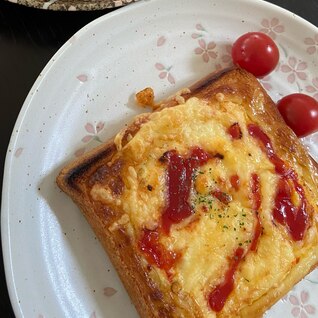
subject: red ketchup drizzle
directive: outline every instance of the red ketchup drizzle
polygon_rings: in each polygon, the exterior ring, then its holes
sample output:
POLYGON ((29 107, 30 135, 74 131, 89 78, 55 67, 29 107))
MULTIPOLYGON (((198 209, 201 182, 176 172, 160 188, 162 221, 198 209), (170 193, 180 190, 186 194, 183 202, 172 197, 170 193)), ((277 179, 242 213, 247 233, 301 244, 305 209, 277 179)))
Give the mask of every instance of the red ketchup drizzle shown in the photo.
POLYGON ((231 125, 227 130, 227 131, 231 136, 232 138, 238 140, 236 139, 241 139, 242 137, 242 132, 238 123, 235 123, 231 125))
POLYGON ((269 138, 260 128, 260 127, 254 124, 249 124, 248 127, 248 131, 251 136, 259 140, 259 141, 263 147, 263 149, 267 156, 274 166, 275 168, 276 173, 280 175, 287 175, 291 173, 291 170, 288 170, 283 160, 278 157, 274 151, 271 142, 269 138))
POLYGON ((293 184, 295 189, 298 194, 300 199, 300 203, 297 208, 292 202, 292 188, 290 184, 286 178, 281 178, 278 185, 278 189, 275 200, 275 205, 273 211, 273 216, 275 220, 281 224, 286 226, 290 234, 295 241, 302 240, 307 226, 308 220, 308 216, 306 212, 307 201, 306 201, 303 189, 295 179, 292 179, 293 184))
MULTIPOLYGON (((234 276, 239 264, 248 251, 255 251, 257 246, 258 240, 261 234, 261 224, 258 213, 256 212, 256 223, 253 238, 248 250, 244 253, 244 248, 237 248, 234 255, 229 268, 224 277, 224 281, 215 287, 213 291, 209 294, 208 299, 209 304, 212 310, 218 312, 222 310, 227 299, 229 295, 232 291, 234 287, 234 276)), ((252 207, 255 211, 259 210, 261 206, 261 197, 259 176, 254 173, 251 176, 252 207)))
POLYGON ((275 205, 273 209, 273 218, 278 222, 286 227, 293 240, 298 241, 303 239, 307 227, 308 219, 308 215, 306 211, 307 202, 303 188, 299 183, 297 179, 297 175, 295 171, 288 168, 284 162, 275 153, 269 138, 256 124, 248 124, 248 130, 249 134, 260 142, 267 156, 274 166, 276 173, 280 175, 280 179, 278 183, 278 188, 275 199, 275 205), (292 194, 293 188, 294 188, 299 197, 299 203, 298 207, 293 204, 292 199, 292 194))
POLYGON ((192 149, 189 158, 182 158, 176 151, 170 151, 165 155, 168 160, 168 169, 166 177, 166 183, 168 188, 167 197, 167 203, 162 215, 162 228, 165 234, 168 234, 172 225, 180 222, 190 216, 193 212, 189 203, 189 199, 192 182, 192 176, 195 169, 205 164, 209 160, 209 155, 202 149, 198 147, 192 149))
POLYGON ((215 190, 210 193, 221 202, 224 204, 228 204, 232 201, 232 197, 228 194, 219 190, 215 190))
POLYGON ((170 271, 173 267, 176 261, 178 260, 179 256, 178 254, 172 251, 167 251, 163 245, 159 241, 160 235, 157 230, 150 230, 144 229, 142 236, 139 242, 139 247, 141 251, 145 254, 147 260, 150 264, 155 265, 159 268, 165 270, 168 276, 170 275, 170 271))
POLYGON ((234 276, 238 266, 244 256, 244 248, 237 248, 232 259, 231 258, 231 263, 229 268, 225 274, 224 279, 220 284, 216 286, 214 290, 209 294, 208 299, 209 304, 212 310, 217 312, 221 311, 224 306, 226 300, 233 289, 234 285, 234 276))
POLYGON ((236 173, 234 176, 233 174, 230 178, 230 182, 232 187, 237 191, 239 190, 240 183, 240 179, 238 175, 236 173))
POLYGON ((252 201, 252 209, 255 210, 259 210, 261 205, 261 199, 260 186, 260 182, 259 177, 256 173, 252 173, 251 178, 251 183, 252 201))
POLYGON ((139 248, 144 253, 148 263, 156 266, 166 272, 169 279, 171 278, 172 274, 171 270, 180 257, 180 254, 166 249, 164 245, 160 243, 160 239, 164 234, 168 234, 172 225, 180 222, 191 215, 193 212, 189 203, 189 199, 192 183, 192 177, 195 169, 206 163, 210 157, 205 151, 198 147, 191 149, 189 157, 183 158, 174 150, 165 153, 162 159, 168 163, 166 181, 168 189, 167 194, 167 203, 162 215, 162 225, 156 230, 152 230, 144 229, 139 242, 139 248))
POLYGON ((251 182, 252 202, 252 209, 255 211, 256 215, 256 225, 255 225, 253 238, 251 244, 249 248, 251 251, 255 251, 257 246, 258 240, 261 234, 262 230, 261 224, 258 212, 261 206, 261 200, 260 181, 259 177, 257 174, 253 173, 251 176, 251 182))

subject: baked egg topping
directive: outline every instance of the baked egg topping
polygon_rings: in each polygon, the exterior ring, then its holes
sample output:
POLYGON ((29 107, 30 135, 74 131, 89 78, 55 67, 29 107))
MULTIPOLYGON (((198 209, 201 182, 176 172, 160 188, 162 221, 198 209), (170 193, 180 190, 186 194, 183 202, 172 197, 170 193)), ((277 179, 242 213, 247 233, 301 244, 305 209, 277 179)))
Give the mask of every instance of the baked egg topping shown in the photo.
MULTIPOLYGON (((215 313, 223 310, 229 313, 245 306, 260 298, 285 277, 297 260, 300 251, 297 245, 305 240, 308 227, 307 201, 304 190, 297 177, 297 171, 289 168, 277 154, 270 140, 264 131, 251 121, 240 103, 234 103, 223 97, 211 104, 193 97, 183 104, 155 112, 118 154, 126 161, 122 173, 124 191, 115 201, 129 218, 133 234, 141 256, 153 269, 153 279, 159 276, 161 284, 179 286, 177 293, 184 293, 193 298, 207 317, 214 317, 215 313)), ((92 192, 95 197, 110 202, 110 192, 99 186, 94 186, 92 192)))

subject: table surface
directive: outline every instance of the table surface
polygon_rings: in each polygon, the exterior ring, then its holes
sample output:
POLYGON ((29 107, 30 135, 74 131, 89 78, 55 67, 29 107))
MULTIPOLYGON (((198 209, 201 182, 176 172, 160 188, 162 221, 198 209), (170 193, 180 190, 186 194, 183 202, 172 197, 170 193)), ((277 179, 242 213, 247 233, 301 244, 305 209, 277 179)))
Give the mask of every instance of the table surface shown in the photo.
MULTIPOLYGON (((6 151, 15 122, 24 100, 37 77, 46 64, 58 49, 77 31, 86 24, 100 16, 108 13, 113 10, 81 12, 59 12, 35 9, 22 6, 0 0, 0 105, 1 117, 0 132, 1 137, 0 146, 1 153, 0 158, 0 179, 2 181, 6 151)), ((285 8, 295 13, 318 26, 318 0, 270 0, 268 1, 285 8)), ((2 250, 0 245, 1 252, 0 269, 0 309, 1 317, 15 317, 11 307, 6 285, 2 257, 2 250)))

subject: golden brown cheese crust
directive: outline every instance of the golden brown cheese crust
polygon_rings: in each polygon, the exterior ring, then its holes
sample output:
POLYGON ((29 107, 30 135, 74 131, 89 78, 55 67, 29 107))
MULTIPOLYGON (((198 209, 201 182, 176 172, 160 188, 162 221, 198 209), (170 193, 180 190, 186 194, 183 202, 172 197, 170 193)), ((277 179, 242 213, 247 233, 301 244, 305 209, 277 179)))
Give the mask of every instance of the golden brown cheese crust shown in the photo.
MULTIPOLYGON (((318 171, 296 136, 285 124, 271 99, 253 76, 240 69, 230 69, 210 76, 191 87, 190 92, 186 90, 162 103, 156 109, 156 113, 140 115, 124 130, 117 135, 114 139, 71 163, 62 170, 57 179, 58 186, 69 195, 79 206, 106 250, 118 272, 141 317, 256 317, 262 314, 317 265, 318 261, 317 197, 318 171), (252 288, 259 288, 256 282, 242 283, 243 275, 251 275, 242 263, 235 284, 242 289, 241 293, 256 295, 250 299, 239 299, 238 293, 233 291, 223 309, 216 313, 208 309, 207 286, 203 286, 202 297, 196 297, 197 293, 190 281, 181 276, 188 271, 184 264, 176 266, 175 279, 170 279, 146 259, 140 249, 139 241, 142 226, 151 230, 157 227, 158 216, 150 217, 148 223, 142 217, 130 212, 131 206, 124 205, 122 199, 131 199, 130 187, 133 187, 136 176, 136 168, 141 168, 135 155, 129 153, 129 149, 138 149, 138 138, 134 147, 129 144, 138 134, 145 136, 142 130, 147 128, 146 123, 157 123, 159 118, 168 114, 160 111, 173 107, 181 108, 180 101, 189 101, 189 110, 196 101, 200 101, 199 107, 218 105, 228 101, 234 105, 243 105, 243 121, 256 123, 269 137, 277 155, 291 167, 295 167, 299 179, 307 197, 309 220, 305 238, 299 242, 292 242, 285 230, 279 229, 281 245, 286 247, 295 266, 286 265, 286 272, 274 286, 265 286, 266 294, 259 293, 252 288)), ((152 178, 148 188, 159 196, 158 203, 162 210, 164 202, 164 191, 159 191, 163 185, 160 174, 164 168, 159 164, 155 167, 159 176, 152 178)), ((204 177, 199 175, 194 185, 198 193, 204 192, 204 177)), ((191 233, 191 227, 195 236, 195 229, 204 225, 194 220, 187 225, 187 233, 191 233)), ((181 242, 183 237, 182 230, 174 230, 170 236, 181 242)), ((186 244, 171 242, 168 237, 164 243, 170 246, 185 248, 186 244)), ((245 262, 257 260, 255 252, 246 256, 245 262)), ((147 193, 138 186, 136 192, 141 196, 147 197, 147 193)), ((265 244, 259 246, 259 253, 264 252, 265 244)), ((266 231, 271 229, 275 225, 267 224, 266 231)), ((167 140, 168 148, 171 141, 168 135, 167 140)), ((278 182, 273 175, 273 183, 278 182)), ((210 282, 211 287, 217 283, 210 282)))

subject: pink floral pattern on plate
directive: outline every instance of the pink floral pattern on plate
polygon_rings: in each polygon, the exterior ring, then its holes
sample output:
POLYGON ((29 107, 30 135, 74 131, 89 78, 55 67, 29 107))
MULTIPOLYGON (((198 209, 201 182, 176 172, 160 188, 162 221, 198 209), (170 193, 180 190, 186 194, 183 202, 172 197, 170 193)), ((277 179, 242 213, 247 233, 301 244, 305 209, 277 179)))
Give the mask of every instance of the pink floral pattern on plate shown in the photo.
POLYGON ((232 64, 232 44, 226 44, 225 47, 225 52, 222 56, 221 59, 223 63, 228 64, 232 64))
POLYGON ((99 142, 102 142, 99 137, 98 135, 102 130, 104 127, 104 122, 98 122, 96 126, 90 123, 87 123, 85 126, 85 130, 89 133, 82 138, 82 142, 86 143, 92 140, 93 139, 99 142))
POLYGON ((117 292, 117 290, 111 287, 107 287, 105 288, 104 288, 103 292, 105 296, 110 297, 116 294, 117 292))
POLYGON ((163 46, 166 42, 167 38, 166 40, 165 36, 160 36, 157 41, 157 45, 158 47, 163 46))
POLYGON ((205 63, 208 63, 210 59, 216 59, 217 57, 218 56, 216 50, 215 52, 216 44, 216 43, 212 41, 208 43, 203 39, 199 39, 201 40, 198 40, 199 47, 195 48, 195 54, 200 55, 202 55, 202 58, 205 63))
POLYGON ((216 43, 213 41, 208 41, 203 38, 208 34, 207 30, 203 27, 201 23, 197 23, 195 27, 196 29, 195 33, 192 33, 191 37, 193 38, 191 39, 197 39, 198 45, 199 46, 194 49, 194 53, 197 55, 201 55, 204 62, 207 63, 212 59, 216 59, 218 55, 216 48, 216 43))
POLYGON ((306 290, 302 290, 299 296, 292 294, 288 297, 289 301, 292 305, 292 308, 291 313, 293 317, 307 318, 315 314, 316 312, 316 307, 310 303, 309 302, 310 295, 309 294, 306 290))
POLYGON ((85 153, 86 149, 87 148, 83 147, 79 149, 77 149, 74 153, 75 157, 79 157, 83 155, 85 153))
POLYGON ((307 46, 306 52, 311 55, 317 52, 318 50, 318 33, 311 37, 313 38, 309 37, 305 38, 304 42, 307 46))
POLYGON ((18 148, 17 148, 14 154, 14 155, 16 158, 20 157, 21 153, 22 155, 23 149, 24 148, 20 147, 18 148))
POLYGON ((264 27, 258 31, 268 34, 272 39, 276 39, 277 34, 283 33, 285 30, 285 29, 284 25, 280 24, 280 22, 278 18, 274 17, 271 19, 264 18, 261 22, 261 26, 264 27))
POLYGON ((219 70, 225 67, 228 67, 233 64, 232 61, 232 44, 228 43, 222 44, 217 44, 214 40, 208 39, 209 35, 208 31, 205 29, 201 23, 197 23, 195 27, 195 32, 191 34, 191 38, 197 40, 198 45, 194 50, 194 54, 201 56, 204 63, 208 63, 211 61, 215 62, 214 66, 214 70, 219 70))
POLYGON ((281 67, 281 71, 285 73, 289 73, 287 79, 289 83, 293 83, 297 80, 295 79, 306 80, 307 78, 307 74, 303 71, 307 69, 307 63, 303 61, 298 60, 294 57, 289 57, 287 64, 283 64, 281 67))
POLYGON ((81 74, 76 77, 81 83, 82 81, 82 83, 87 81, 88 80, 88 76, 84 74, 81 74))
MULTIPOLYGON (((98 141, 96 142, 102 143, 102 141, 99 136, 104 127, 104 122, 101 121, 94 125, 91 123, 86 123, 84 127, 87 133, 81 140, 84 143, 88 143, 93 140, 98 141)), ((79 157, 85 153, 86 149, 85 147, 81 147, 81 148, 76 150, 73 154, 77 157, 79 157)))
POLYGON ((157 63, 156 62, 155 67, 158 71, 160 71, 158 76, 159 76, 160 79, 166 79, 168 80, 170 84, 175 84, 175 79, 173 75, 171 73, 172 66, 167 67, 165 66, 161 63, 157 63))
POLYGON ((312 85, 310 85, 306 86, 306 92, 313 94, 313 98, 315 98, 318 102, 318 77, 315 77, 312 81, 312 85))
POLYGON ((195 27, 196 29, 195 33, 194 33, 190 36, 194 39, 197 39, 203 37, 205 33, 207 33, 206 29, 201 25, 203 24, 197 23, 195 27))

